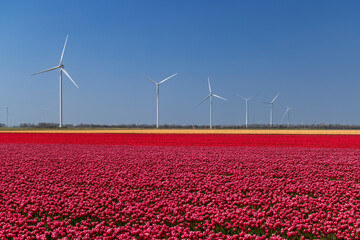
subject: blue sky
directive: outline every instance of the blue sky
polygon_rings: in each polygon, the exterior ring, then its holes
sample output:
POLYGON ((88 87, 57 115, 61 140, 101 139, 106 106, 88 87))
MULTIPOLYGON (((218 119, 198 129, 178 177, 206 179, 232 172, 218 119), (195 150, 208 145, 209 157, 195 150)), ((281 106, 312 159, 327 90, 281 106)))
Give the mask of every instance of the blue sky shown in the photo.
MULTIPOLYGON (((9 106, 9 125, 16 125, 24 122, 35 123, 41 121, 41 109, 46 109, 46 122, 58 122, 58 103, 59 79, 57 71, 35 76, 29 74, 57 65, 59 60, 66 35, 70 35, 63 62, 67 70, 80 87, 76 89, 68 79, 64 79, 64 123, 129 124, 155 124, 155 86, 140 75, 145 74, 158 81, 178 71, 179 75, 160 86, 160 124, 208 124, 209 102, 198 105, 208 93, 207 80, 209 75, 214 93, 229 99, 225 102, 214 100, 214 113, 213 124, 245 124, 245 104, 235 93, 246 96, 257 95, 249 105, 250 123, 269 123, 269 107, 261 102, 271 100, 276 94, 281 93, 275 105, 274 123, 280 123, 287 104, 294 108, 291 116, 293 123, 327 123, 360 124, 360 14, 360 2, 355 1, 170 1, 63 1, 1 1, 0 6, 0 106, 9 106)), ((5 122, 5 114, 0 108, 0 122, 5 122)))

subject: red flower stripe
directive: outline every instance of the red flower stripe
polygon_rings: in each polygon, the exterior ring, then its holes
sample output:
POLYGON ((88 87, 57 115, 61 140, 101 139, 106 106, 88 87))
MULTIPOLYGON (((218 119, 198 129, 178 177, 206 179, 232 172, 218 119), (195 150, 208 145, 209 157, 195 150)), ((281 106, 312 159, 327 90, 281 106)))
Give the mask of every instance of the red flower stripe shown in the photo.
POLYGON ((360 147, 360 135, 241 135, 219 134, 96 134, 74 133, 0 133, 0 143, 30 143, 53 144, 78 144, 101 145, 134 145, 157 146, 262 146, 285 147, 312 147, 343 148, 356 148, 360 147))

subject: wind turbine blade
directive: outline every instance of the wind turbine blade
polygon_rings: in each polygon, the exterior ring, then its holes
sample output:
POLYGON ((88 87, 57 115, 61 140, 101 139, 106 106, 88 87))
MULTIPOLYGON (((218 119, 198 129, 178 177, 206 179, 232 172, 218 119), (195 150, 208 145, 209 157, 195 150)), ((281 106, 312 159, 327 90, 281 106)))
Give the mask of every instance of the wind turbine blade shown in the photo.
POLYGON ((262 103, 268 104, 272 104, 272 102, 264 102, 262 103))
POLYGON ((289 110, 288 108, 283 115, 282 117, 282 121, 283 120, 286 114, 289 110))
POLYGON ((201 104, 211 96, 212 95, 208 95, 207 97, 202 100, 199 104, 200 105, 201 104))
POLYGON ((275 99, 276 100, 280 93, 278 93, 271 102, 272 103, 274 103, 275 99))
POLYGON ((42 73, 51 71, 59 68, 61 66, 56 66, 58 67, 52 67, 54 68, 47 69, 43 71, 31 74, 31 75, 35 75, 40 74, 42 73))
POLYGON ((253 98, 255 97, 253 96, 247 99, 249 100, 246 101, 249 101, 253 98))
POLYGON ((150 78, 145 75, 142 76, 144 77, 151 82, 155 84, 158 84, 150 78))
POLYGON ((170 76, 171 77, 166 78, 163 80, 158 83, 160 84, 175 76, 179 73, 176 73, 170 76))
POLYGON ((63 57, 67 42, 68 38, 68 36, 67 34, 66 38, 62 53, 59 65, 63 64, 62 63, 63 57))
POLYGON ((223 100, 228 100, 220 96, 213 94, 211 95, 213 96, 223 100))
POLYGON ((66 75, 73 83, 78 89, 79 87, 78 86, 70 76, 65 69, 62 69, 62 70, 66 75))
POLYGON ((211 87, 209 78, 208 76, 208 81, 209 91, 210 95, 212 91, 211 92, 211 87))
POLYGON ((240 97, 244 100, 246 101, 247 99, 244 97, 238 94, 235 94, 240 97))

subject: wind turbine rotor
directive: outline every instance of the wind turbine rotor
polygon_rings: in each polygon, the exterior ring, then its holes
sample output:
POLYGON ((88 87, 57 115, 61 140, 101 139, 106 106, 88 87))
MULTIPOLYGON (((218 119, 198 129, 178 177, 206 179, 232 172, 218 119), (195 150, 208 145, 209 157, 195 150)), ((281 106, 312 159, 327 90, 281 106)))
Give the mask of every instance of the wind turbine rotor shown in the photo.
POLYGON ((246 98, 238 94, 236 94, 236 95, 246 101, 246 98))

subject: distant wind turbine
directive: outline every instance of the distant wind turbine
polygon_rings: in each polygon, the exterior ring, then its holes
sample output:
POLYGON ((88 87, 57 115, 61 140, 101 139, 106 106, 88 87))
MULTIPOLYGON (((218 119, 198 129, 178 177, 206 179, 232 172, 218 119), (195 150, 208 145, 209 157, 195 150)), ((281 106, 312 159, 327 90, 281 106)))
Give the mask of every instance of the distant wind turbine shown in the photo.
POLYGON ((273 123, 273 105, 275 101, 279 95, 279 92, 273 99, 271 102, 263 102, 270 105, 270 127, 272 127, 273 123))
POLYGON ((6 114, 6 127, 9 127, 8 122, 8 107, 6 107, 0 106, 0 108, 3 108, 5 110, 6 114))
POLYGON ((251 98, 246 98, 242 96, 238 95, 240 97, 244 100, 245 100, 246 106, 246 128, 248 128, 248 102, 255 96, 249 97, 251 98))
POLYGON ((157 98, 156 102, 157 112, 156 124, 156 128, 159 128, 159 87, 161 83, 163 83, 169 79, 177 75, 179 73, 176 73, 172 75, 171 76, 166 78, 159 82, 158 83, 154 81, 148 77, 144 75, 143 76, 151 82, 155 84, 156 86, 156 94, 157 98))
POLYGON ((42 109, 42 122, 45 123, 45 116, 47 109, 42 109))
POLYGON ((59 109, 60 111, 59 127, 62 127, 63 125, 63 118, 62 99, 62 73, 64 73, 72 82, 77 88, 79 88, 78 86, 73 80, 65 69, 63 64, 62 64, 64 53, 68 38, 68 36, 66 36, 65 44, 64 45, 60 60, 59 65, 55 67, 39 72, 32 74, 33 75, 40 74, 46 72, 52 71, 58 69, 60 69, 60 93, 59 91, 60 99, 59 109))
POLYGON ((208 78, 209 94, 209 95, 201 101, 199 105, 209 98, 210 100, 210 130, 212 127, 212 97, 214 97, 224 100, 228 100, 222 97, 212 93, 209 77, 208 78))
POLYGON ((290 115, 290 110, 291 110, 293 109, 287 106, 287 108, 282 118, 283 121, 284 118, 286 114, 287 116, 287 122, 289 128, 290 125, 290 117, 289 113, 290 115))

